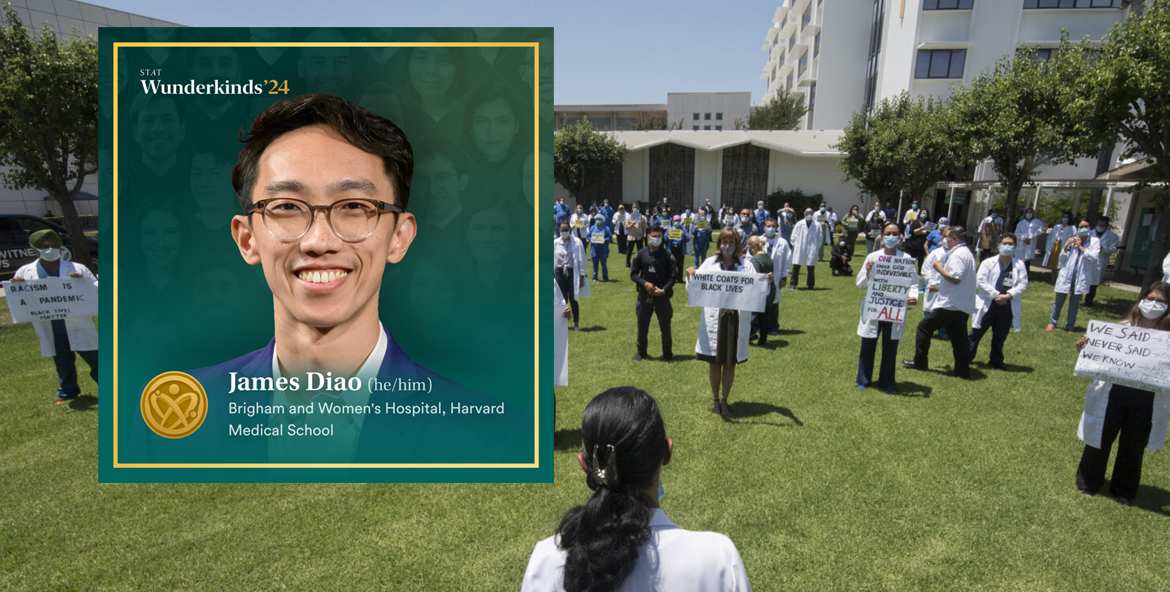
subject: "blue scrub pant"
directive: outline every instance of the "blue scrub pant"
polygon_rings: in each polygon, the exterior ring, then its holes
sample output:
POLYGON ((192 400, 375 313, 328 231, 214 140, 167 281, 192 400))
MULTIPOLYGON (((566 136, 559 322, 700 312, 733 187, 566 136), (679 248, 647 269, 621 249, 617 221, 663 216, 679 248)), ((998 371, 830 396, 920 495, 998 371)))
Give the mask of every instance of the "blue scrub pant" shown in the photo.
POLYGON ((1071 329, 1075 326, 1080 299, 1080 295, 1076 294, 1069 295, 1064 293, 1056 292, 1053 308, 1050 317, 1050 325, 1057 326, 1066 297, 1069 301, 1069 304, 1066 329, 1071 329))
POLYGON ((878 338, 882 339, 882 357, 878 382, 878 386, 885 390, 894 389, 895 382, 896 360, 899 341, 891 338, 892 322, 882 321, 878 325, 878 335, 872 338, 862 338, 862 344, 859 359, 858 372, 856 381, 858 385, 867 386, 872 383, 872 377, 878 338))

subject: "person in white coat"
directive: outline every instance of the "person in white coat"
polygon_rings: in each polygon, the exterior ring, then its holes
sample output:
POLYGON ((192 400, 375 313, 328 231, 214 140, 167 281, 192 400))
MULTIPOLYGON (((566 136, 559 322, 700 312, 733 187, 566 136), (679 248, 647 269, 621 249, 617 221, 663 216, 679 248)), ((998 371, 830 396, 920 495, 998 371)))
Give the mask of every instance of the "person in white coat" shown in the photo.
MULTIPOLYGON (((704 307, 699 320, 698 337, 695 350, 698 359, 709 363, 709 379, 714 401, 712 412, 729 417, 728 396, 734 381, 736 365, 747 361, 749 352, 750 325, 752 313, 748 311, 704 307), (720 386, 722 390, 722 400, 720 401, 720 386)), ((719 234, 717 242, 718 253, 704 261, 697 271, 743 271, 752 269, 745 259, 737 230, 733 228, 724 228, 719 234)), ((696 273, 696 268, 691 267, 686 270, 688 279, 696 273)))
POLYGON ((1108 265, 1110 257, 1118 251, 1119 243, 1119 236, 1110 229, 1110 218, 1101 215, 1098 219, 1097 226, 1089 233, 1100 242, 1100 252, 1096 272, 1090 280, 1090 287, 1082 305, 1089 307, 1093 307, 1098 285, 1102 283, 1105 270, 1108 265))
POLYGON ((1080 296, 1088 292, 1092 277, 1097 273, 1100 250, 1100 241, 1089 234, 1089 223, 1085 218, 1078 222, 1077 235, 1067 240, 1060 249, 1060 270, 1055 285, 1055 299, 1048 326, 1045 330, 1051 331, 1055 329, 1066 298, 1069 302, 1066 332, 1074 332, 1080 296))
POLYGON ((1030 281, 1030 265, 1036 254, 1038 241, 1043 230, 1043 222, 1035 217, 1034 209, 1030 207, 1025 210, 1023 219, 1018 222, 1015 231, 1017 242, 1014 251, 1015 259, 1023 261, 1028 272, 1027 277, 1030 281))
MULTIPOLYGON (((882 359, 877 386, 889 393, 895 393, 895 379, 898 345, 905 332, 905 323, 894 323, 890 321, 867 320, 863 318, 859 321, 857 333, 862 339, 856 380, 858 390, 863 390, 873 383, 873 370, 879 334, 882 339, 882 359)), ((869 254, 856 277, 856 285, 863 290, 868 290, 871 270, 880 256, 911 257, 904 252, 897 249, 901 232, 900 228, 896 223, 890 222, 883 226, 881 238, 883 248, 869 254)), ((917 303, 919 294, 918 285, 913 285, 908 293, 908 304, 912 306, 917 303)))
POLYGON ((658 406, 650 395, 633 387, 619 387, 602 392, 586 406, 581 426, 582 451, 576 455, 592 494, 584 504, 570 509, 561 520, 554 536, 537 543, 532 553, 521 584, 521 592, 630 592, 639 591, 750 592, 751 588, 742 560, 732 541, 721 533, 686 531, 670 521, 658 504, 666 493, 662 485, 662 470, 672 460, 673 440, 668 438, 658 406))
POLYGON ((988 258, 979 265, 976 280, 976 311, 973 316, 972 330, 969 336, 971 359, 975 357, 981 339, 988 329, 993 330, 989 366, 1000 370, 1004 363, 1003 347, 1009 333, 1009 327, 1016 332, 1021 331, 1021 311, 1022 295, 1028 284, 1027 271, 1025 262, 1014 257, 1017 237, 1011 233, 1005 233, 1000 238, 997 257, 988 258))
POLYGON ((815 268, 819 260, 818 251, 824 241, 821 224, 816 223, 813 218, 814 211, 808 207, 804 213, 804 219, 796 223, 792 231, 790 244, 793 250, 792 259, 793 265, 789 290, 795 290, 799 281, 801 266, 805 266, 807 270, 807 286, 811 291, 815 286, 815 268))
POLYGON ((1047 234, 1046 250, 1042 265, 1055 272, 1060 269, 1060 254, 1062 246, 1071 238, 1076 234, 1076 224, 1072 223, 1071 212, 1064 212, 1061 218, 1061 222, 1056 224, 1050 228, 1047 234))
MULTIPOLYGON (((42 321, 31 321, 39 340, 40 349, 42 357, 53 357, 59 383, 56 404, 62 404, 78 397, 81 391, 78 385, 75 354, 80 355, 90 367, 90 375, 94 382, 98 383, 98 335, 91 317, 71 317, 62 320, 42 321)), ((54 230, 45 229, 32 233, 29 245, 40 253, 38 259, 17 269, 11 281, 18 282, 54 277, 69 277, 98 284, 96 278, 88 268, 81 264, 62 260, 62 240, 54 230)))
POLYGON ((765 223, 765 231, 764 238, 767 251, 772 258, 773 264, 775 291, 775 297, 768 305, 772 309, 765 314, 770 323, 764 328, 768 335, 779 335, 778 308, 783 288, 787 285, 788 277, 791 267, 792 251, 790 245, 781 235, 775 218, 769 218, 765 223))
MULTIPOLYGON (((1093 497, 1102 486, 1113 441, 1118 438, 1118 449, 1110 484, 1110 492, 1118 503, 1128 506, 1137 495, 1140 482, 1144 450, 1158 450, 1164 445, 1170 416, 1170 392, 1159 392, 1129 387, 1095 379, 1088 386, 1082 415, 1078 429, 1078 436, 1085 444, 1076 475, 1077 488, 1087 497, 1093 497)), ((1142 291, 1138 301, 1123 323, 1139 328, 1170 331, 1170 283, 1156 282, 1142 291)), ((1078 349, 1084 348, 1088 340, 1087 334, 1077 342, 1078 349)))
POLYGON ((585 211, 581 205, 578 205, 574 213, 570 219, 571 231, 574 237, 580 240, 584 243, 587 243, 589 239, 589 234, 588 230, 592 223, 593 215, 585 211))
POLYGON ((578 301, 582 291, 586 286, 586 256, 583 244, 577 237, 571 234, 568 222, 562 222, 560 226, 559 235, 554 241, 554 274, 557 283, 565 300, 569 302, 571 308, 574 330, 579 330, 579 306, 578 301))
POLYGON ((1162 282, 1170 282, 1170 253, 1167 254, 1163 261, 1162 266, 1164 275, 1162 282))

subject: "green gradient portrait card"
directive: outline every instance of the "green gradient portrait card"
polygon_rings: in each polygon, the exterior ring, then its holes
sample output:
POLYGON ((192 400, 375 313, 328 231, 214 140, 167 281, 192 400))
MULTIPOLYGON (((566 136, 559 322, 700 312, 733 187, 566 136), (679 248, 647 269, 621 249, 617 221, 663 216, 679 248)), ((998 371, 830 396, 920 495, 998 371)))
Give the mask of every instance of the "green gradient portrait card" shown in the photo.
POLYGON ((114 383, 103 395, 99 479, 104 482, 552 482, 552 382, 551 343, 549 284, 536 281, 540 247, 536 211, 552 187, 552 30, 524 28, 341 29, 107 28, 101 29, 101 233, 103 244, 100 281, 102 370, 114 383))

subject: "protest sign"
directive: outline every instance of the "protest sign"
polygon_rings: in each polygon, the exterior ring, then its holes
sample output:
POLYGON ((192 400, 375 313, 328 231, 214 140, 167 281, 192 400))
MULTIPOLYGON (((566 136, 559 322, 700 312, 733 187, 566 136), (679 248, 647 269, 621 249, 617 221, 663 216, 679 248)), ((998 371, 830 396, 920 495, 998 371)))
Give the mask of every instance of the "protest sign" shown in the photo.
POLYGON ((1170 332, 1139 328, 1113 323, 1091 320, 1088 325, 1086 346, 1080 352, 1074 371, 1075 375, 1158 392, 1170 392, 1170 332))
POLYGON ((869 287, 862 305, 862 317, 866 322, 875 321, 887 321, 897 323, 905 323, 910 288, 916 284, 918 280, 914 258, 883 255, 877 257, 869 273, 869 287))
POLYGON ((61 278, 54 277, 20 282, 4 282, 3 284, 13 322, 46 321, 57 320, 73 317, 93 317, 98 315, 97 291, 93 283, 87 278, 65 277, 61 278))
POLYGON ((763 312, 769 288, 769 284, 764 274, 726 271, 698 272, 687 281, 688 299, 688 306, 696 306, 733 309, 754 312, 763 312))
POLYGON ((683 231, 680 229, 673 228, 669 230, 669 240, 678 240, 682 239, 683 231))
POLYGON ((697 222, 697 227, 700 228, 707 228, 708 226, 708 221, 705 219, 699 219, 697 222))
POLYGON ((591 238, 590 242, 594 244, 603 244, 607 241, 605 241, 604 233, 600 232, 594 232, 591 234, 591 238))
POLYGON ((575 220, 574 219, 573 225, 578 228, 583 228, 584 226, 584 222, 585 222, 583 218, 579 218, 575 220))

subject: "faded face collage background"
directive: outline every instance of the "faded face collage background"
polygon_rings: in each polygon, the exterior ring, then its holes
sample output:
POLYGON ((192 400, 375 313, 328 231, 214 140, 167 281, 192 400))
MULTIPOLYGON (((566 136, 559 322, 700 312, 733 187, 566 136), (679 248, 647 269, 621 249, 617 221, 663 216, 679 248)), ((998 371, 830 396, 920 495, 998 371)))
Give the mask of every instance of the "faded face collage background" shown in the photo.
MULTIPOLYGON (((418 362, 469 387, 525 407, 532 407, 531 381, 516 381, 516 376, 532 376, 534 288, 535 160, 541 158, 542 185, 551 196, 552 95, 552 38, 551 29, 118 29, 102 33, 117 42, 541 42, 540 77, 534 76, 534 51, 528 47, 123 47, 118 54, 118 221, 119 389, 129 393, 160 372, 211 366, 266 346, 273 334, 273 296, 260 265, 249 266, 229 234, 231 218, 244 212, 231 185, 231 172, 241 147, 239 132, 248 130, 256 116, 278 100, 315 91, 341 96, 385 117, 403 129, 414 150, 415 168, 408 209, 418 220, 418 233, 401 263, 386 265, 378 298, 380 318, 406 352, 418 362), (154 79, 167 83, 262 83, 262 95, 147 96, 141 81, 154 79), (541 109, 541 151, 534 143, 535 109, 541 109), (288 94, 267 94, 287 82, 288 94), (543 92, 539 106, 533 102, 535 86, 543 92)), ((113 52, 102 52, 101 80, 103 143, 100 192, 113 196, 113 52)), ((106 215, 102 232, 113 232, 106 215)))

